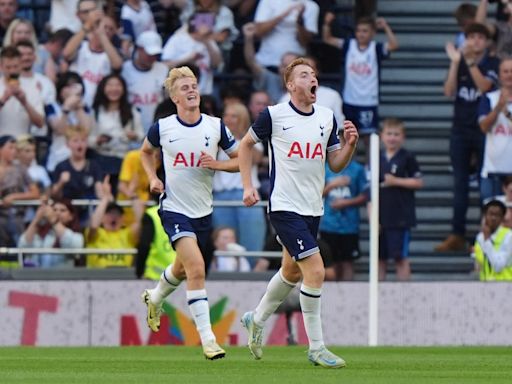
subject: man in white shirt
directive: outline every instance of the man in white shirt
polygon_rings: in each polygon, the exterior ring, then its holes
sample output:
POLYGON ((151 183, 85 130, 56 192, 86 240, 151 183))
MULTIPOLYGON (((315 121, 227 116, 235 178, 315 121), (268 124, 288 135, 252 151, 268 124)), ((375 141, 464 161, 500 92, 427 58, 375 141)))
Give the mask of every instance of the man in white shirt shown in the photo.
POLYGON ((168 67, 164 64, 158 61, 158 56, 162 51, 162 41, 160 35, 153 31, 147 31, 140 34, 136 41, 136 46, 132 61, 127 61, 123 64, 122 75, 127 84, 130 102, 140 110, 144 132, 147 133, 154 120, 154 113, 158 105, 163 99, 163 89, 162 85, 168 73, 168 67))
POLYGON ((20 78, 21 70, 21 56, 16 47, 9 46, 3 49, 0 53, 0 71, 4 74, 0 78, 0 135, 11 135, 17 137, 20 135, 28 133, 31 125, 41 128, 44 127, 44 107, 37 88, 35 88, 24 78, 20 78))
POLYGON ((62 53, 63 57, 71 63, 70 70, 77 72, 83 78, 85 90, 84 100, 88 106, 91 106, 96 92, 97 87, 102 78, 114 70, 119 70, 122 66, 123 60, 112 43, 108 35, 105 27, 106 21, 106 17, 100 9, 96 9, 89 12, 81 29, 68 41, 62 53))
POLYGON ((331 110, 315 104, 318 85, 316 73, 306 58, 296 59, 285 69, 284 80, 292 101, 269 107, 263 111, 242 140, 240 146, 240 168, 244 189, 243 201, 246 206, 252 206, 260 200, 257 189, 253 186, 251 176, 253 145, 268 138, 272 153, 271 186, 268 210, 271 222, 283 247, 282 267, 270 281, 265 294, 254 312, 246 312, 241 319, 243 325, 248 331, 248 346, 255 359, 261 359, 264 323, 284 300, 302 277, 300 302, 309 343, 308 359, 316 365, 331 368, 340 368, 345 366, 344 360, 327 350, 323 340, 320 312, 322 287, 325 271, 317 240, 318 227, 323 208, 322 194, 325 183, 325 160, 334 172, 339 172, 348 164, 355 150, 358 138, 357 128, 349 121, 345 121, 343 134, 346 145, 342 148, 339 141, 336 121, 331 110))
POLYGON ((256 58, 259 64, 268 67, 278 67, 280 59, 285 52, 295 52, 301 55, 306 54, 306 47, 314 35, 318 33, 318 23, 319 7, 313 0, 282 0, 278 1, 272 0, 261 0, 258 4, 254 20, 256 24, 256 36, 261 38, 261 44, 258 52, 256 58))

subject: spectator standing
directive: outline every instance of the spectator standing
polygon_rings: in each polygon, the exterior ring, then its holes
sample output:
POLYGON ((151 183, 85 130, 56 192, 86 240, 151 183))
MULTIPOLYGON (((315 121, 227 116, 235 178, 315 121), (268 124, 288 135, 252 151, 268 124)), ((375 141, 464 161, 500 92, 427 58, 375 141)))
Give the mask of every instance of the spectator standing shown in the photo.
POLYGON ((59 30, 65 28, 74 33, 78 32, 81 27, 81 22, 77 15, 81 10, 82 14, 86 10, 90 2, 92 8, 96 6, 91 4, 96 1, 88 0, 51 0, 50 11, 50 18, 49 22, 50 32, 54 33, 59 30), (79 3, 86 3, 80 6, 79 8, 79 3))
MULTIPOLYGON (((77 213, 69 200, 56 200, 50 205, 43 201, 37 210, 35 216, 25 231, 21 236, 18 243, 18 247, 23 248, 71 248, 80 249, 84 247, 84 237, 80 230, 80 225, 77 213)), ((24 262, 26 266, 33 266, 46 268, 53 267, 74 266, 74 259, 67 255, 47 254, 35 254, 37 255, 26 256, 24 262)))
POLYGON ((454 15, 458 26, 460 30, 456 36, 455 41, 455 47, 460 50, 464 48, 465 40, 465 36, 464 31, 467 26, 475 21, 477 11, 477 7, 473 4, 469 3, 462 3, 456 8, 454 15))
POLYGON ((34 65, 33 70, 38 73, 43 74, 52 80, 56 84, 58 75, 67 71, 68 64, 62 58, 62 52, 67 42, 74 34, 68 29, 60 29, 50 34, 48 40, 42 45, 40 45, 37 54, 36 61, 34 65))
POLYGON ((257 7, 254 21, 256 29, 256 36, 261 39, 261 44, 256 56, 257 63, 275 72, 280 64, 279 60, 285 52, 294 52, 300 55, 305 55, 307 46, 311 40, 318 32, 318 23, 319 7, 314 1, 308 0, 295 1, 293 0, 283 0, 279 1, 269 0, 260 0, 257 7))
POLYGON ((381 61, 389 57, 390 52, 398 49, 398 40, 384 18, 373 19, 368 17, 360 18, 356 23, 355 38, 345 39, 333 37, 331 33, 331 24, 336 16, 330 12, 325 15, 322 31, 323 41, 328 44, 341 49, 344 60, 344 65, 343 69, 344 81, 342 96, 343 100, 343 112, 346 119, 354 122, 364 140, 366 151, 366 157, 368 157, 369 134, 378 132, 379 123, 378 109, 379 99, 379 77, 381 61), (374 40, 377 29, 383 29, 387 37, 387 43, 381 43, 374 40))
POLYGON ((243 26, 244 42, 244 56, 246 64, 249 68, 254 77, 253 85, 255 89, 267 92, 272 101, 276 102, 281 99, 286 92, 286 89, 282 77, 284 69, 290 63, 294 60, 299 57, 299 54, 292 51, 285 51, 280 57, 280 61, 278 67, 270 69, 258 63, 255 56, 255 45, 256 27, 255 23, 249 23, 243 26))
POLYGON ((158 61, 158 56, 162 51, 162 41, 160 37, 156 32, 150 31, 146 31, 139 35, 136 40, 136 45, 132 60, 127 61, 123 64, 122 75, 126 82, 129 96, 129 101, 140 110, 143 129, 146 134, 155 119, 153 119, 156 108, 163 99, 163 90, 162 85, 168 73, 168 67, 164 64, 158 61))
POLYGON ((89 147, 95 150, 97 160, 101 165, 104 173, 109 174, 114 193, 117 194, 117 183, 122 161, 124 157, 132 147, 139 146, 144 136, 140 114, 137 109, 128 102, 128 96, 126 84, 123 78, 118 74, 113 73, 106 76, 99 83, 93 106, 95 118, 95 123, 89 137, 89 147))
POLYGON ((225 5, 223 5, 221 0, 189 0, 187 3, 188 6, 184 9, 180 17, 183 24, 186 24, 192 15, 196 13, 206 22, 212 22, 207 19, 213 20, 212 26, 213 38, 215 40, 222 52, 225 65, 229 68, 231 51, 233 47, 233 43, 239 35, 239 32, 235 25, 233 12, 225 5))
POLYGON ((2 43, 7 30, 11 22, 16 18, 16 14, 18 7, 17 0, 0 0, 0 48, 2 48, 2 43))
POLYGON ((503 195, 503 202, 506 206, 507 210, 504 218, 503 225, 507 227, 512 229, 512 176, 508 176, 504 178, 502 185, 503 195))
POLYGON ((123 38, 133 43, 135 42, 137 37, 142 33, 146 31, 151 31, 156 32, 157 30, 152 11, 148 3, 143 0, 126 0, 121 9, 121 13, 120 17, 123 31, 123 38))
POLYGON ((162 59, 171 69, 182 65, 191 63, 197 66, 200 70, 199 83, 199 89, 202 94, 211 94, 213 91, 213 71, 221 66, 223 62, 221 52, 213 37, 213 31, 211 27, 201 24, 197 26, 192 23, 193 15, 187 24, 174 33, 164 45, 162 55, 162 59))
POLYGON ((446 44, 446 51, 450 61, 450 65, 444 85, 445 96, 454 97, 454 113, 452 121, 450 144, 450 155, 453 169, 454 185, 452 229, 451 234, 441 243, 436 246, 435 250, 439 252, 466 250, 467 245, 464 237, 466 230, 466 214, 469 203, 469 178, 472 155, 477 156, 478 172, 480 174, 484 147, 484 136, 479 127, 477 116, 479 99, 481 94, 489 91, 496 85, 499 59, 488 56, 486 49, 489 37, 489 30, 483 24, 473 23, 465 29, 466 41, 464 50, 459 52, 451 42, 446 44))
POLYGON ((66 144, 65 130, 70 126, 81 126, 88 132, 92 131, 93 121, 91 111, 85 104, 83 99, 84 93, 84 88, 82 78, 75 72, 66 72, 59 76, 56 86, 57 94, 57 102, 51 105, 46 108, 47 118, 48 123, 51 129, 51 143, 46 164, 48 171, 53 172, 57 164, 69 158, 70 152, 69 148, 66 144))
POLYGON ((501 61, 499 68, 499 79, 500 89, 485 94, 481 97, 478 110, 479 122, 480 128, 485 135, 485 142, 483 164, 481 173, 480 190, 480 195, 481 201, 499 195, 502 189, 502 178, 506 176, 512 176, 512 162, 509 156, 512 151, 512 59, 508 58, 501 61))
MULTIPOLYGON (((214 227, 229 227, 234 229, 236 237, 241 246, 250 251, 261 251, 264 245, 266 233, 266 223, 263 207, 257 207, 249 208, 240 206, 238 207, 217 207, 213 212, 212 218, 214 227)), ((213 194, 214 200, 225 201, 240 201, 243 196, 243 187, 240 173, 224 172, 216 172, 213 178, 213 194)), ((233 103, 226 106, 224 111, 223 120, 232 133, 236 140, 241 140, 250 126, 250 119, 248 109, 242 104, 233 103)), ((259 143, 253 147, 253 157, 252 182, 255 188, 259 188, 258 171, 258 166, 263 158, 264 146, 259 143)), ((218 161, 223 161, 229 158, 223 151, 220 151, 217 157, 218 161)))
POLYGON ((340 172, 336 173, 326 166, 326 182, 323 193, 324 197, 324 214, 319 225, 320 237, 330 246, 333 265, 329 268, 334 272, 334 280, 353 280, 354 276, 353 262, 360 257, 359 242, 359 232, 360 220, 359 207, 368 200, 368 183, 364 166, 352 159, 348 166, 340 172))
POLYGON ((512 4, 508 1, 504 2, 505 15, 507 16, 507 21, 497 21, 490 23, 486 23, 487 11, 489 0, 480 0, 475 18, 475 22, 485 24, 490 33, 490 38, 496 41, 495 53, 498 58, 505 58, 512 55, 512 4))
POLYGON ((40 194, 36 184, 31 180, 25 168, 20 164, 15 162, 17 152, 16 145, 16 140, 13 136, 3 135, 0 138, 0 246, 7 247, 11 247, 16 245, 19 237, 24 229, 24 223, 25 209, 20 207, 16 207, 12 205, 13 201, 38 199, 40 194))
POLYGON ((512 229, 503 226, 503 220, 506 213, 506 206, 500 201, 496 200, 492 200, 484 206, 483 210, 484 222, 482 226, 482 230, 478 233, 474 247, 474 255, 477 268, 480 273, 480 281, 512 281, 512 229))
POLYGON ((0 69, 2 73, 0 80, 0 135, 10 134, 16 137, 23 134, 27 134, 32 125, 42 128, 45 124, 44 120, 45 116, 43 102, 37 88, 34 88, 27 79, 20 77, 22 71, 21 58, 20 52, 13 46, 3 48, 0 54, 0 69))
POLYGON ((405 137, 405 129, 403 123, 397 119, 386 119, 383 123, 381 138, 384 147, 380 156, 380 192, 379 217, 380 221, 379 250, 379 280, 385 280, 388 260, 393 259, 395 263, 397 280, 404 281, 410 279, 410 265, 408 257, 411 228, 416 225, 415 202, 414 191, 423 187, 423 181, 419 166, 413 154, 403 148, 405 137))
POLYGON ((107 34, 106 25, 109 21, 99 8, 89 11, 81 28, 67 43, 62 53, 64 58, 71 63, 70 69, 76 72, 83 78, 85 90, 84 99, 86 105, 91 106, 98 85, 102 78, 114 70, 118 70, 122 67, 123 60, 107 34))

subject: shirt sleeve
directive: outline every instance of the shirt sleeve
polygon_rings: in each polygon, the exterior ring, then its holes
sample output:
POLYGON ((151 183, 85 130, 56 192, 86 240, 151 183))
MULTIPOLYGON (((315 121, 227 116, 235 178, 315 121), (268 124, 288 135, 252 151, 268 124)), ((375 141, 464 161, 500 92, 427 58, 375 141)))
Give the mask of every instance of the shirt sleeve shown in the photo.
POLYGON ((272 131, 272 121, 269 110, 268 108, 265 108, 259 115, 258 117, 251 127, 250 126, 249 132, 252 137, 256 142, 260 142, 270 138, 272 131))
POLYGON ((152 125, 148 131, 147 136, 147 138, 149 142, 154 148, 158 148, 161 147, 160 140, 159 122, 157 121, 152 125))
POLYGON ((414 155, 410 153, 408 153, 407 164, 406 163, 407 171, 407 177, 421 178, 422 174, 420 170, 419 165, 414 155))
POLYGON ((237 149, 238 145, 234 137, 230 131, 228 127, 227 128, 222 120, 221 121, 220 126, 221 132, 221 136, 219 144, 220 147, 228 154, 232 152, 237 149))
POLYGON ((338 129, 335 117, 333 115, 333 127, 328 141, 327 148, 327 152, 331 152, 333 151, 341 148, 341 146, 338 135, 338 129))
POLYGON ((488 115, 491 111, 491 109, 490 100, 486 94, 480 98, 478 108, 478 121, 480 121, 488 115))
POLYGON ((314 2, 307 2, 304 13, 304 26, 306 30, 314 34, 318 34, 318 26, 319 6, 314 2))
POLYGON ((272 8, 271 3, 269 0, 260 0, 257 6, 254 19, 254 22, 262 22, 267 21, 275 16, 277 16, 272 14, 273 10, 273 6, 272 8))
POLYGON ((504 240, 499 249, 495 249, 491 238, 488 239, 480 243, 480 245, 484 253, 495 272, 499 273, 506 267, 512 264, 512 235, 509 233, 504 240))
POLYGON ((387 59, 390 55, 390 51, 389 53, 387 42, 386 44, 379 42, 377 43, 376 44, 376 49, 377 57, 379 62, 384 59, 387 59))

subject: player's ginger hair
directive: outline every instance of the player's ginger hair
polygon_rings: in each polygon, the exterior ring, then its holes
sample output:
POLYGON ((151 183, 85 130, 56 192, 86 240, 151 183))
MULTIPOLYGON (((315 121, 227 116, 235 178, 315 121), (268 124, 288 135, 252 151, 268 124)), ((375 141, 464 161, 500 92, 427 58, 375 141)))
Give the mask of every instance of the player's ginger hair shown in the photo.
POLYGON ((191 69, 187 66, 183 66, 171 69, 168 76, 164 82, 164 85, 168 93, 171 98, 175 95, 175 84, 178 79, 185 78, 192 78, 198 80, 194 74, 191 69))
POLYGON ((283 76, 284 80, 284 83, 287 84, 291 77, 294 68, 300 65, 306 65, 312 68, 309 59, 302 57, 300 57, 294 60, 285 68, 283 76))

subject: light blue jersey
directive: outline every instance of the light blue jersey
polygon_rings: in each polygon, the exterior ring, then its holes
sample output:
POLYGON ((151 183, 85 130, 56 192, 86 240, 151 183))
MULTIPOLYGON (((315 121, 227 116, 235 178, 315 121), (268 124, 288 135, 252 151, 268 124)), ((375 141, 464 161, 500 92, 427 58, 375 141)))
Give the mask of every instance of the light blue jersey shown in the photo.
POLYGON ((336 188, 330 191, 324 200, 324 215, 320 223, 320 231, 341 234, 357 234, 359 230, 360 219, 359 206, 350 207, 339 210, 332 209, 330 205, 333 201, 339 198, 349 199, 355 197, 366 191, 369 187, 364 168, 360 163, 352 160, 346 168, 339 173, 335 173, 326 166, 326 184, 338 177, 347 175, 350 179, 350 184, 346 186, 336 188))

